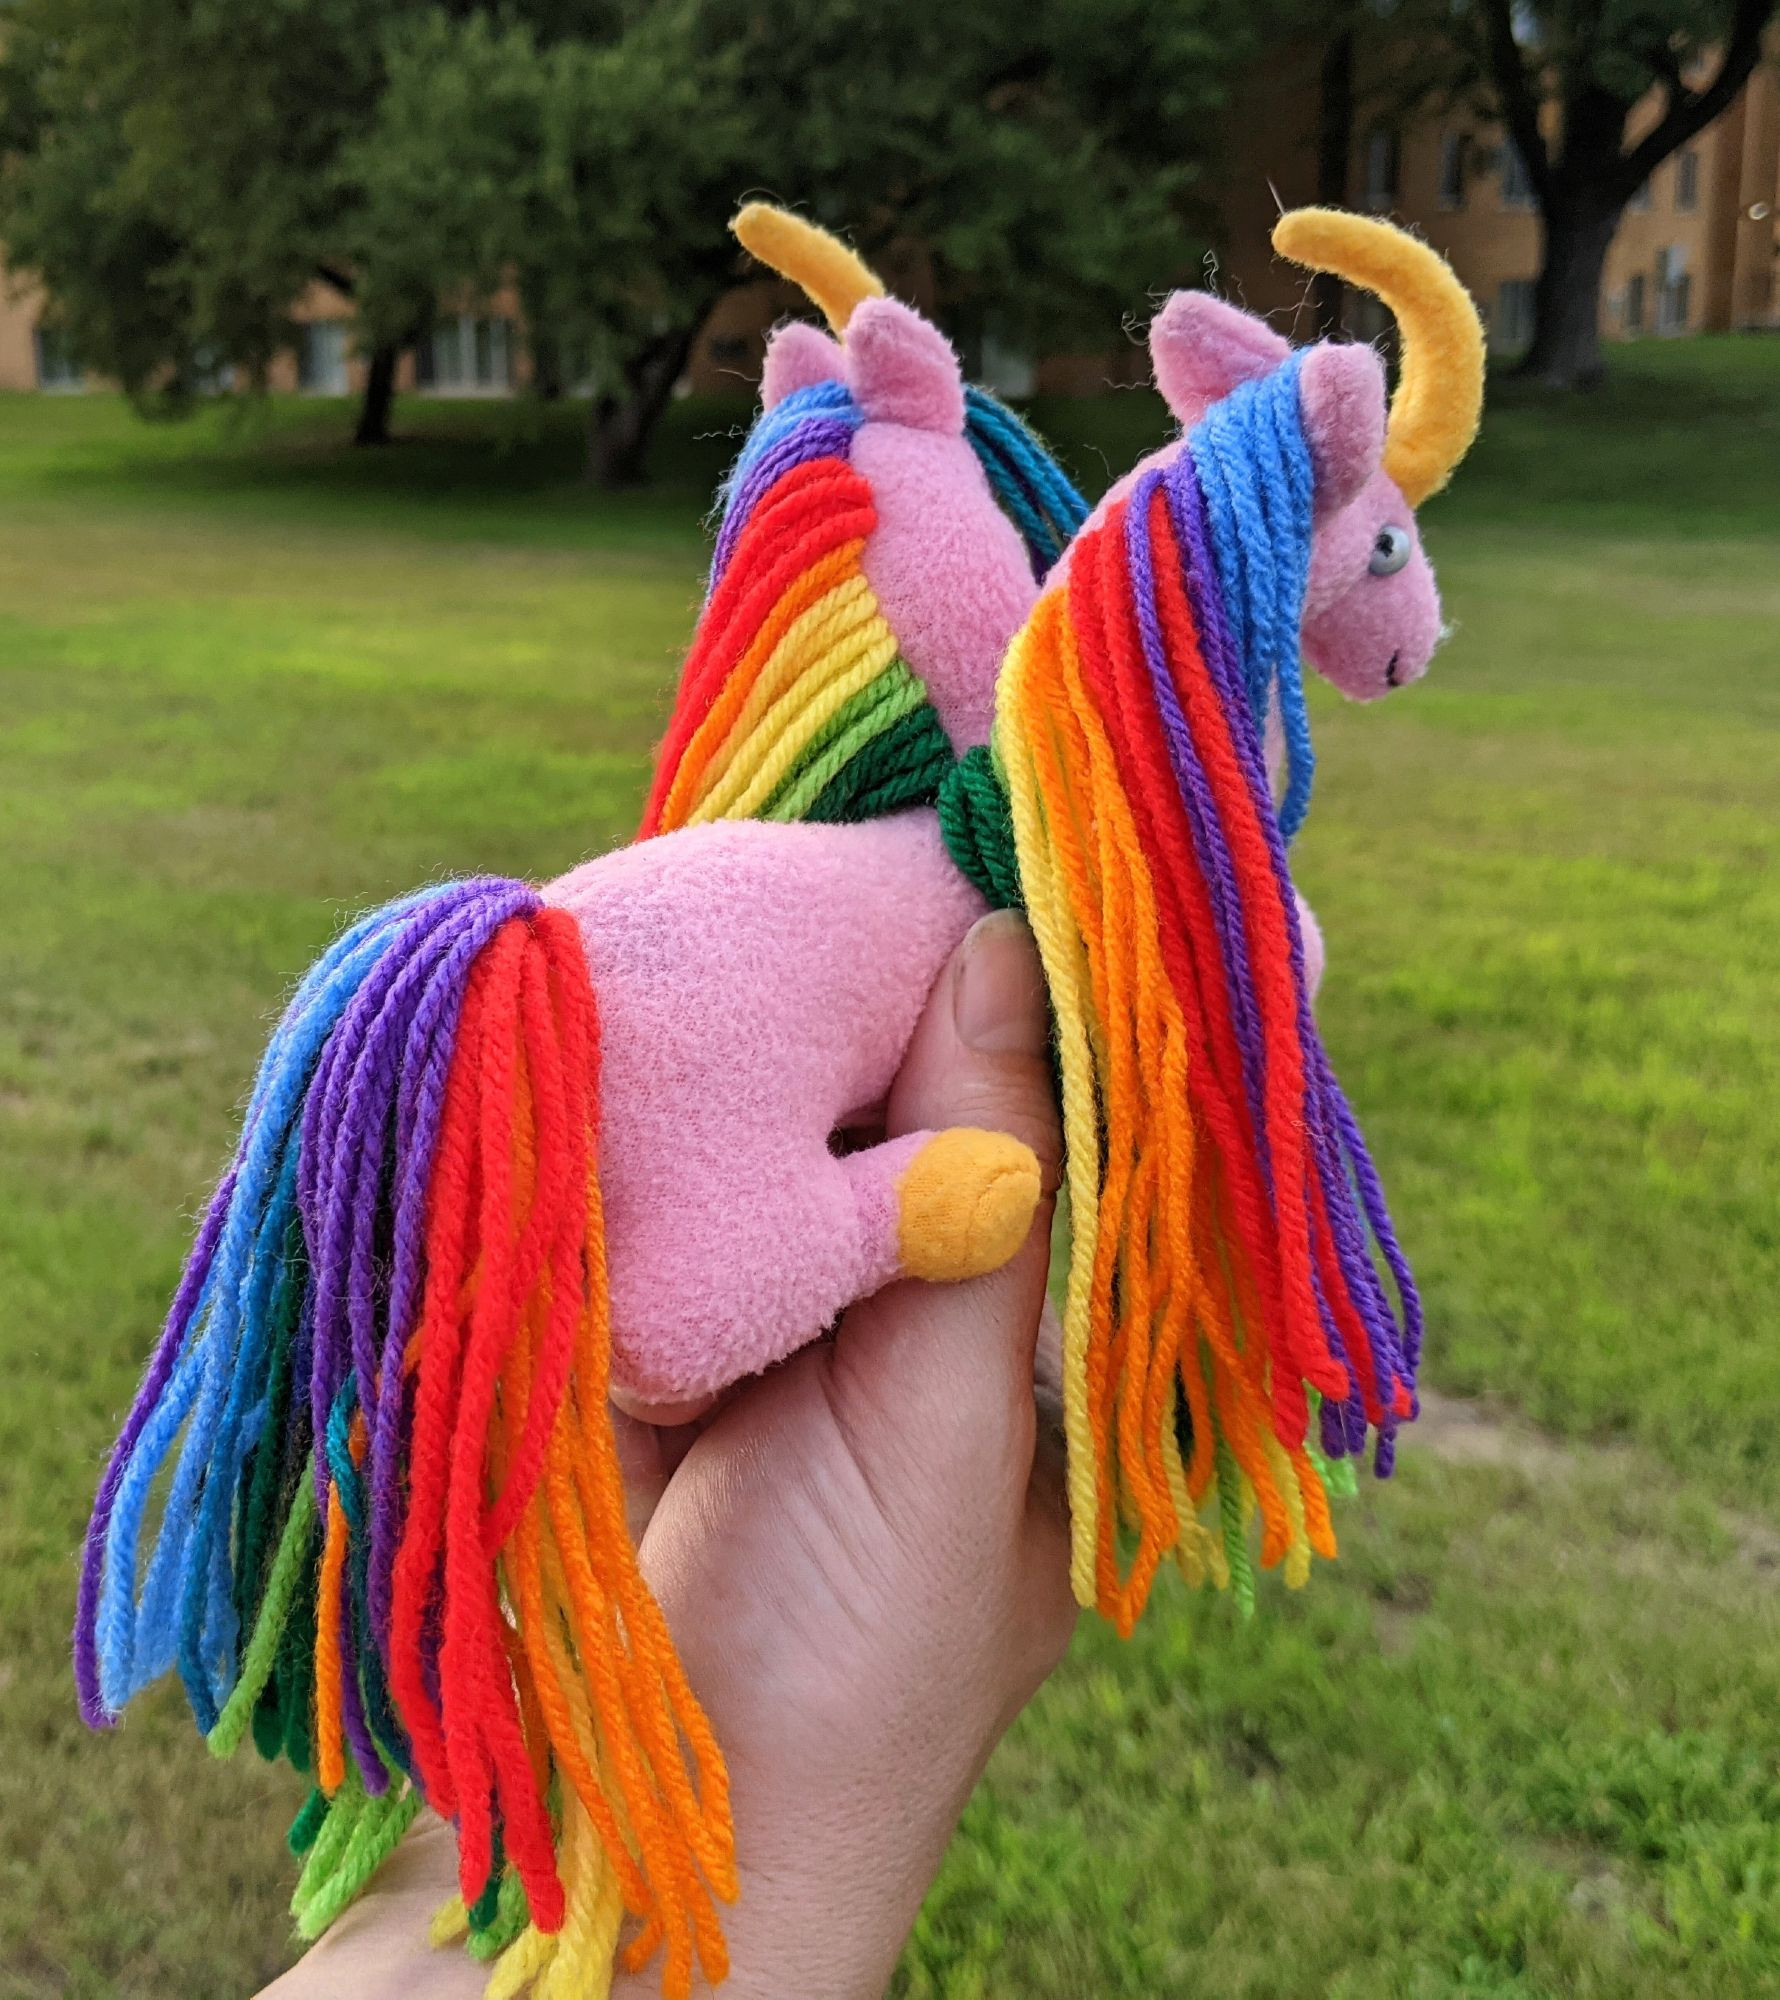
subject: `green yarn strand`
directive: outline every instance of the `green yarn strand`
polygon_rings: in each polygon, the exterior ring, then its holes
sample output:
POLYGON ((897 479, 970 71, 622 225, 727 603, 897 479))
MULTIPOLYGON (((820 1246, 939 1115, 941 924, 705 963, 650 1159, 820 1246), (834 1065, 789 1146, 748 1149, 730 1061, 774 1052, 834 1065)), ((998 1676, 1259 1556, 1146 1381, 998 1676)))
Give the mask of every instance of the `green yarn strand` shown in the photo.
POLYGON ((980 745, 970 749, 946 773, 938 791, 937 811, 947 850, 956 865, 995 908, 1024 909, 1008 794, 988 748, 980 745))
POLYGON ((471 1956, 481 1962, 488 1962, 499 1956, 520 1935, 529 1921, 529 1905, 517 1870, 508 1869, 500 1879, 492 1920, 481 1929, 473 1929, 465 1947, 471 1956))
POLYGON ((842 706, 824 726, 762 808, 762 818, 797 822, 809 819, 809 807, 847 767, 854 758, 869 754, 872 744, 907 714, 926 704, 925 689, 896 661, 842 706))
POLYGON ((292 1907, 299 1935, 308 1940, 321 1936, 360 1893, 398 1845, 421 1810, 421 1795, 413 1787, 393 1788, 380 1799, 369 1799, 352 1820, 348 1839, 334 1864, 322 1879, 310 1881, 306 1894, 302 1881, 292 1907))
POLYGON ((212 1754, 222 1758, 232 1755, 258 1709, 260 1699, 274 1671, 296 1590, 304 1571, 316 1513, 313 1484, 306 1479, 300 1480, 280 1539, 237 1683, 206 1740, 212 1754))
POLYGON ((914 806, 932 803, 952 759, 951 746, 932 708, 925 704, 905 714, 844 765, 803 816, 807 821, 825 823, 859 823, 914 806))
POLYGON ((1245 1618, 1253 1615, 1256 1601, 1255 1577, 1243 1517, 1240 1474, 1234 1457, 1220 1429, 1215 1436, 1214 1448, 1221 1533, 1229 1569, 1230 1587, 1240 1611, 1245 1618))
POLYGON ((326 1794, 318 1787, 313 1787, 293 1820, 286 1836, 287 1844, 292 1854, 300 1858, 311 1850, 330 1809, 330 1802, 326 1794))

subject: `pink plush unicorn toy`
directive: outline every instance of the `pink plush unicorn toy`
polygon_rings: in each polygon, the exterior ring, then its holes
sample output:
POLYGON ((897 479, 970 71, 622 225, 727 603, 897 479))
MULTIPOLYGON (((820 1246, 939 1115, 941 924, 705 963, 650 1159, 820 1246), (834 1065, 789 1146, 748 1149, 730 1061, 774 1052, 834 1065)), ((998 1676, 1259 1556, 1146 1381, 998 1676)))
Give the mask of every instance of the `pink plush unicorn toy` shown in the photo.
POLYGON ((1428 248, 1378 221, 1312 209, 1281 218, 1280 252, 1372 288, 1397 312, 1404 366, 1393 402, 1370 348, 1291 348, 1258 321, 1202 294, 1177 294, 1151 330, 1156 373, 1183 434, 1125 478, 1091 515, 1029 430, 962 376, 947 342, 832 239, 780 211, 751 208, 737 233, 822 305, 836 336, 788 325, 770 343, 759 419, 728 482, 711 578, 638 841, 544 887, 485 877, 420 891, 351 926, 296 989, 255 1081, 241 1134, 98 1492, 82 1573, 74 1662, 83 1713, 97 1726, 174 1667, 214 1750, 253 1740, 315 1778, 295 1827, 298 1928, 313 1937, 353 1898, 424 1805, 455 1822, 462 1894, 435 1926, 495 1963, 491 1992, 604 1993, 618 1946, 676 1997, 726 1965, 716 1907, 737 1889, 725 1767, 630 1547, 607 1395, 684 1403, 772 1365, 892 1278, 954 1279, 996 1268, 1026 1239, 1040 1190, 1032 1154, 1000 1133, 951 1129, 845 1152, 830 1141, 885 1097, 937 971, 987 906, 1024 909, 1039 944, 1055 1021, 1071 1234, 1062 1352, 1075 1592, 1129 1630, 1163 1561, 1250 1598, 1254 1555, 1296 1585, 1334 1546, 1327 1494, 1371 1441, 1380 1475, 1414 1406, 1422 1314, 1359 1128, 1324 1055, 1310 1006, 1321 949, 1286 866, 1314 771, 1300 659, 1361 700, 1420 677, 1440 634, 1439 608, 1412 514, 1461 457, 1479 417, 1483 345, 1470 301, 1428 248))

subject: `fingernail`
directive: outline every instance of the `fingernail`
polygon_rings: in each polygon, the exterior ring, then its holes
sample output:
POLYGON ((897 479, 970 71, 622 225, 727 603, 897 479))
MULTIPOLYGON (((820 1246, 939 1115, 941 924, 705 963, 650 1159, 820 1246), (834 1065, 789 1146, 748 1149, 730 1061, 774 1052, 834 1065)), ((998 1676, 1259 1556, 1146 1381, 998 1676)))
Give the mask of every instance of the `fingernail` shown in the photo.
POLYGON ((954 1026, 963 1045, 983 1054, 1042 1055, 1049 1040, 1049 1019, 1040 961, 1028 927, 1014 911, 1002 910, 980 919, 965 939, 954 971, 954 1026))

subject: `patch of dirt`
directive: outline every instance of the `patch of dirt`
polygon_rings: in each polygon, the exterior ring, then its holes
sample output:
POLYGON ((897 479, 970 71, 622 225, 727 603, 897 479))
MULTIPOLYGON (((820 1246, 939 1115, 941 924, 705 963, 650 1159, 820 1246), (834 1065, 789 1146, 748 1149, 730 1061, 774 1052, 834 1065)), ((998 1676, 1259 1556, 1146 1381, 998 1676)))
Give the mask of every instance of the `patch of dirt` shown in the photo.
POLYGON ((1424 1387, 1420 1392, 1420 1413, 1406 1439, 1450 1463, 1507 1467, 1536 1479, 1565 1475, 1575 1469, 1580 1449, 1594 1456, 1630 1456, 1628 1446, 1592 1445, 1580 1448, 1556 1438, 1487 1401, 1452 1396, 1424 1387))
MULTIPOLYGON (((1634 1445, 1564 1442, 1489 1400, 1457 1397, 1424 1387, 1420 1393, 1420 1414, 1409 1435, 1414 1446, 1451 1464, 1505 1467, 1541 1482, 1575 1474, 1585 1461, 1593 1465, 1609 1464, 1630 1473, 1640 1455, 1634 1445)), ((1769 1584, 1780 1583, 1780 1525, 1745 1511, 1719 1508, 1716 1515, 1739 1559, 1769 1584)))

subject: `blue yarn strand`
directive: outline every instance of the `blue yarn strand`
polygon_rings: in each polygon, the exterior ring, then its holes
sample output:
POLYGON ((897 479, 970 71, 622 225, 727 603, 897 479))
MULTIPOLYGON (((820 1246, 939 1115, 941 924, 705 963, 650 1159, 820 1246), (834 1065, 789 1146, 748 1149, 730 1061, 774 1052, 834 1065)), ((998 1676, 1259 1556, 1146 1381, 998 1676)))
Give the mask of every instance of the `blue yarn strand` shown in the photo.
POLYGON ((295 1196, 296 1139, 302 1100, 322 1045, 368 972, 393 942, 407 913, 437 891, 423 890, 371 913, 336 940, 298 987, 267 1049, 250 1096, 220 1238, 161 1400, 145 1424, 121 1478, 108 1531, 96 1635, 102 1689, 115 1709, 177 1663, 202 1727, 208 1728, 234 1674, 234 1611, 227 1585, 230 1506, 258 1371, 247 1364, 262 1350, 279 1247, 295 1196), (185 1436, 138 1598, 136 1557, 156 1476, 183 1428, 185 1436))
POLYGON ((1300 356, 1295 354, 1264 377, 1242 384, 1212 407, 1188 435, 1211 525, 1220 586, 1257 731, 1264 736, 1270 702, 1276 689, 1287 754, 1287 786, 1277 812, 1283 836, 1289 843, 1308 813, 1314 776, 1314 759, 1301 663, 1301 614, 1309 570, 1314 479, 1299 399, 1300 356))
POLYGON ((1025 538, 1037 577, 1043 579, 1089 514, 1089 506, 1043 443, 1016 413, 980 387, 966 387, 966 435, 997 497, 1025 538))

